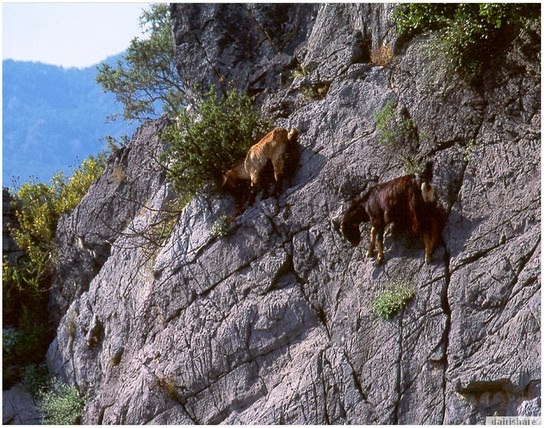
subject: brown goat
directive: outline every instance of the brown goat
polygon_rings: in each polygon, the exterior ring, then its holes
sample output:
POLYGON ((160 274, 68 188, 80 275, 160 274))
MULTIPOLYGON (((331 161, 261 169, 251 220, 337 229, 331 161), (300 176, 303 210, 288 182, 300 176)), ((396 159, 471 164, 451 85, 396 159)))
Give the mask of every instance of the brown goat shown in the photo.
POLYGON ((293 128, 289 131, 284 128, 276 128, 267 134, 256 144, 251 147, 246 155, 245 159, 239 161, 229 170, 223 175, 223 188, 233 193, 237 199, 238 212, 241 210, 241 204, 247 193, 247 184, 250 183, 251 187, 250 191, 251 195, 250 198, 254 199, 256 191, 262 186, 263 176, 268 176, 264 173, 268 164, 272 166, 275 185, 274 193, 277 195, 281 192, 281 188, 284 171, 284 166, 289 152, 289 148, 296 143, 299 133, 297 129, 293 128))
POLYGON ((430 263, 434 249, 439 240, 444 223, 443 213, 436 200, 432 180, 432 163, 428 161, 424 173, 406 175, 375 186, 362 196, 354 199, 343 217, 341 224, 341 232, 352 245, 357 246, 361 239, 359 228, 361 222, 371 222, 370 246, 367 255, 371 257, 375 254, 376 240, 378 248, 377 265, 383 263, 384 259, 383 237, 386 226, 392 223, 422 235, 425 247, 425 262, 430 263))

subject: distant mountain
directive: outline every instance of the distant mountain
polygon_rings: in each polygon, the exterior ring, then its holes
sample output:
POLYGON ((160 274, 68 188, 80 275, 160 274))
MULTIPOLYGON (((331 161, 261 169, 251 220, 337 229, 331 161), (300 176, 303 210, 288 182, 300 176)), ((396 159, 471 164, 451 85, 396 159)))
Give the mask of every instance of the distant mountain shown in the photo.
MULTIPOLYGON (((54 173, 61 171, 68 173, 84 159, 92 154, 96 154, 105 148, 104 137, 108 135, 119 137, 124 134, 131 135, 136 126, 119 121, 112 123, 106 122, 107 117, 122 110, 122 106, 116 104, 114 96, 109 93, 104 93, 101 87, 95 82, 96 70, 95 66, 82 69, 72 68, 67 69, 40 63, 3 60, 3 129, 2 133, 3 145, 3 154, 2 177, 4 186, 14 186, 14 178, 21 184, 31 178, 35 181, 48 182, 54 173)), ((112 57, 107 62, 115 61, 118 57, 112 57)))

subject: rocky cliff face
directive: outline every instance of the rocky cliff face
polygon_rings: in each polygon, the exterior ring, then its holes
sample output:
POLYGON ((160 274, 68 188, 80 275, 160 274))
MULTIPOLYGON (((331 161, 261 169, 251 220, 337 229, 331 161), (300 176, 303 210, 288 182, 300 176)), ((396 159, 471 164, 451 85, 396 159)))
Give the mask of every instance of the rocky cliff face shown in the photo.
MULTIPOLYGON (((295 178, 279 198, 259 201, 235 221, 228 236, 220 238, 210 233, 216 219, 235 208, 228 198, 196 197, 185 209, 163 247, 151 245, 144 232, 154 225, 171 192, 156 170, 145 175, 138 208, 123 217, 117 233, 87 290, 75 294, 61 321, 47 357, 51 370, 89 394, 84 423, 256 424, 393 423, 403 424, 482 423, 487 415, 540 415, 540 65, 529 48, 540 43, 528 33, 516 39, 476 88, 453 78, 444 81, 422 50, 421 43, 399 44, 389 24, 392 5, 176 5, 172 9, 179 71, 189 87, 224 82, 254 93, 277 125, 301 129, 301 161, 295 178), (380 143, 374 117, 388 99, 396 102, 398 113, 413 122, 417 143, 407 155, 435 160, 435 185, 448 217, 441 244, 429 266, 423 263, 423 245, 404 236, 386 236, 386 264, 376 268, 365 255, 368 241, 353 249, 334 226, 350 198, 370 184, 404 174, 407 159, 380 143), (397 279, 413 285, 416 295, 392 320, 384 321, 371 310, 371 299, 397 279), (397 53, 389 67, 370 64, 370 52, 389 42, 397 53)), ((154 142, 157 135, 147 125, 129 150, 154 142)), ((86 211, 81 205, 69 231, 61 223, 59 233, 75 236, 86 211)), ((104 176, 83 201, 103 201, 104 176)), ((126 166, 137 172, 149 157, 135 155, 126 166)), ((112 220, 123 206, 111 210, 112 220)), ((102 227, 90 222, 85 228, 102 227)))

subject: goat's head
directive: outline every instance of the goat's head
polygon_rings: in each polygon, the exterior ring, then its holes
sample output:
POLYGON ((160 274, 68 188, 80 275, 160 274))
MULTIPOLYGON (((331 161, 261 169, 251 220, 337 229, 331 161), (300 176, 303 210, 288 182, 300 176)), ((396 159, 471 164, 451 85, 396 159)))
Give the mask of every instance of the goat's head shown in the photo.
POLYGON ((289 132, 287 136, 288 141, 292 143, 297 141, 299 136, 299 132, 296 128, 292 128, 289 132))
POLYGON ((358 246, 361 240, 361 236, 359 226, 361 222, 368 222, 370 219, 362 202, 360 199, 356 199, 350 206, 344 215, 341 222, 341 231, 344 237, 354 246, 358 246))
POLYGON ((235 191, 239 180, 238 179, 237 174, 235 170, 232 169, 223 174, 221 188, 228 191, 235 191))

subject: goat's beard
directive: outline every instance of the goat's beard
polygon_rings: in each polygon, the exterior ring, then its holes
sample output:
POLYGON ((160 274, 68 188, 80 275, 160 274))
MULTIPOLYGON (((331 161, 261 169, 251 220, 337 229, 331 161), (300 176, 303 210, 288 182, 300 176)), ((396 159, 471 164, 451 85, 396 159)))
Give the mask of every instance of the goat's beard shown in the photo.
POLYGON ((354 246, 358 246, 361 240, 361 235, 359 229, 359 223, 347 221, 343 221, 341 225, 341 230, 344 237, 354 246))

